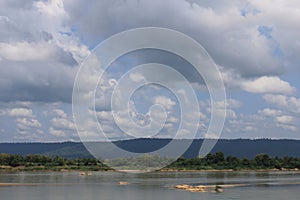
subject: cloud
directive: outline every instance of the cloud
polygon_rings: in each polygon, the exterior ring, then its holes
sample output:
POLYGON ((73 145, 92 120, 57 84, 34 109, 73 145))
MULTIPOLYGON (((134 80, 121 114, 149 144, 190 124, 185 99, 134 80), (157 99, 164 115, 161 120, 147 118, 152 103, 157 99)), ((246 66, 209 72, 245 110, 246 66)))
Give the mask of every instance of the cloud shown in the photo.
POLYGON ((295 119, 291 116, 284 115, 276 117, 276 120, 280 123, 285 124, 289 124, 293 122, 294 120, 295 119))
POLYGON ((54 118, 51 120, 51 124, 52 124, 54 128, 60 129, 75 130, 75 126, 74 123, 64 118, 54 118))
POLYGON ((55 129, 52 127, 50 127, 49 132, 51 134, 57 137, 67 137, 69 134, 64 130, 59 130, 55 129))
POLYGON ((271 117, 275 117, 282 114, 282 112, 283 111, 274 109, 266 108, 264 109, 259 111, 258 113, 263 115, 266 116, 271 117))
POLYGON ((277 124, 276 126, 278 127, 286 130, 295 132, 299 130, 298 129, 297 127, 293 125, 283 124, 277 124))
POLYGON ((299 56, 296 56, 299 51, 300 46, 297 43, 298 39, 295 37, 300 34, 298 21, 299 17, 299 2, 294 0, 292 1, 288 1, 274 0, 276 1, 268 0, 263 2, 256 0, 254 1, 249 1, 252 6, 256 8, 260 11, 260 15, 257 17, 261 20, 260 23, 267 25, 272 26, 273 31, 272 32, 272 37, 278 42, 277 48, 279 48, 286 61, 293 65, 295 68, 295 64, 299 62, 299 56), (284 18, 280 17, 282 16, 287 16, 284 18))
MULTIPOLYGON (((217 116, 223 116, 225 112, 226 114, 226 118, 229 119, 236 119, 237 117, 235 110, 241 107, 243 103, 235 99, 229 98, 231 99, 227 99, 225 105, 225 111, 224 108, 224 102, 218 101, 220 102, 215 102, 215 107, 217 116)), ((211 102, 209 101, 201 101, 199 102, 200 108, 204 107, 208 115, 211 114, 211 102)))
MULTIPOLYGON (((201 43, 207 49, 219 66, 223 67, 225 71, 232 70, 243 78, 255 78, 262 76, 278 75, 284 72, 283 63, 274 53, 277 47, 266 38, 262 37, 258 29, 260 21, 262 26, 267 26, 271 22, 275 24, 272 30, 273 37, 279 44, 277 33, 285 23, 292 23, 286 20, 282 22, 271 20, 279 18, 274 10, 266 7, 272 3, 266 3, 233 1, 229 3, 221 3, 202 1, 194 1, 190 2, 181 0, 175 2, 168 0, 163 2, 158 0, 150 1, 117 1, 118 6, 112 1, 93 1, 88 4, 78 0, 70 1, 50 0, 52 1, 36 1, 14 4, 5 1, 2 7, 3 15, 0 19, 3 32, 0 51, 2 59, 8 59, 12 61, 25 60, 43 60, 43 63, 22 62, 22 66, 37 66, 32 69, 27 68, 19 73, 29 70, 30 77, 39 79, 41 72, 37 73, 35 68, 52 68, 51 72, 47 71, 43 81, 37 92, 32 86, 30 79, 23 79, 25 83, 21 86, 26 87, 22 95, 13 95, 14 99, 21 100, 26 99, 44 101, 70 101, 72 87, 70 83, 74 80, 75 72, 63 68, 75 67, 89 52, 87 46, 111 35, 120 31, 130 28, 145 26, 159 26, 176 29, 190 35, 201 43), (60 76, 63 80, 70 80, 68 84, 59 83, 55 84, 52 80, 59 69, 63 69, 60 76), (47 95, 38 93, 43 89, 50 91, 52 98, 47 95), (241 10, 246 10, 248 15, 241 15, 241 10), (49 60, 53 64, 44 66, 49 60), (60 92, 58 85, 64 86, 60 92), (260 15, 255 14, 254 10, 258 10, 260 15), (22 24, 35 24, 30 26, 26 26, 22 24), (84 40, 88 44, 83 44, 84 40), (18 13, 17 15, 11 13, 18 13)), ((177 66, 180 71, 188 77, 193 77, 194 71, 182 66, 177 66)), ((292 3, 288 3, 283 6, 285 14, 295 15, 292 3)), ((19 86, 17 81, 13 86, 6 90, 6 96, 14 92, 19 86)), ((3 84, 7 89, 9 84, 7 80, 17 80, 17 76, 7 76, 3 84)), ((13 66, 17 64, 6 61, 2 66, 13 66)), ((171 57, 165 56, 160 60, 175 60, 171 57)), ((245 88, 251 91, 255 91, 251 85, 245 88)), ((0 100, 9 101, 4 96, 0 100)))
POLYGON ((14 139, 26 141, 27 140, 33 140, 43 138, 44 134, 44 133, 41 128, 42 128, 42 126, 40 122, 37 119, 33 118, 27 118, 23 117, 25 118, 17 118, 16 121, 16 130, 18 134, 14 136, 14 139))
POLYGON ((299 114, 300 112, 300 99, 299 99, 295 97, 291 97, 283 95, 276 95, 268 94, 263 96, 264 99, 267 103, 272 104, 280 108, 285 109, 285 110, 290 112, 299 114))
POLYGON ((294 132, 298 130, 297 123, 298 123, 295 117, 290 114, 286 109, 282 110, 266 108, 262 110, 260 110, 258 111, 258 115, 263 115, 261 116, 268 117, 263 120, 266 122, 270 119, 272 120, 274 126, 285 130, 294 132))
POLYGON ((55 46, 45 42, 41 43, 36 43, 20 42, 18 43, 0 43, 0 54, 2 58, 13 61, 23 61, 38 60, 42 60, 42 61, 47 59, 56 52, 55 46))
POLYGON ((288 82, 282 80, 278 77, 268 77, 264 76, 262 77, 261 77, 252 81, 246 81, 242 83, 241 88, 246 91, 248 92, 255 93, 261 93, 288 94, 292 94, 296 92, 296 88, 292 87, 288 82))
POLYGON ((56 137, 61 137, 66 138, 70 140, 72 140, 75 138, 77 138, 76 133, 76 128, 71 115, 70 116, 66 114, 64 110, 58 108, 56 109, 55 109, 51 112, 55 115, 54 116, 50 121, 49 133, 56 137))
POLYGON ((236 108, 234 109, 239 108, 242 106, 242 102, 236 99, 235 99, 230 98, 226 100, 227 106, 229 108, 236 108))
POLYGON ((130 79, 135 82, 140 82, 145 81, 145 78, 142 74, 138 73, 131 73, 129 76, 130 79))
POLYGON ((54 114, 61 118, 67 118, 67 115, 64 110, 60 109, 54 109, 53 112, 54 114))
POLYGON ((60 0, 50 0, 52 1, 45 2, 39 1, 34 3, 34 4, 38 11, 39 12, 46 15, 52 17, 50 18, 54 18, 64 16, 66 15, 66 13, 63 7, 63 2, 60 0))
POLYGON ((282 114, 281 113, 277 116, 273 116, 274 112, 272 112, 271 116, 265 116, 261 111, 257 113, 250 115, 244 115, 246 114, 241 115, 236 119, 230 119, 226 122, 222 137, 229 138, 275 138, 279 139, 294 138, 299 138, 296 134, 299 129, 297 122, 294 117, 282 114))
MULTIPOLYGON (((274 0, 234 0, 230 1, 182 0, 155 0, 151 1, 145 0, 106 0, 86 2, 79 0, 51 0, 39 1, 31 0, 25 1, 1 0, 0 5, 0 97, 1 106, 0 115, 1 124, 7 132, 16 129, 15 138, 31 140, 44 137, 48 139, 75 138, 74 123, 69 114, 73 85, 78 66, 96 45, 111 35, 127 29, 148 26, 156 26, 174 29, 183 32, 203 45, 220 69, 229 95, 233 94, 234 98, 227 101, 227 119, 225 133, 230 137, 244 136, 253 137, 297 137, 293 135, 299 128, 300 101, 295 90, 300 86, 297 78, 300 48, 299 41, 300 30, 299 19, 299 2, 295 0, 290 1, 274 0), (242 108, 245 103, 244 91, 252 93, 247 101, 253 102, 250 108, 242 108), (255 95, 262 95, 269 108, 263 108, 264 104, 258 101, 255 95), (63 102, 64 106, 50 106, 49 103, 63 102), (43 109, 45 120, 38 114, 43 109), (50 134, 46 137, 42 132, 47 130, 50 134), (19 103, 29 101, 29 105, 19 103)), ((114 122, 112 116, 108 113, 111 109, 110 101, 111 93, 117 82, 116 76, 127 69, 127 65, 155 62, 169 65, 185 76, 190 82, 203 90, 204 81, 187 62, 175 55, 156 51, 146 50, 141 53, 136 52, 124 56, 123 62, 117 63, 120 68, 112 70, 114 75, 105 77, 104 83, 97 88, 96 99, 96 109, 98 118, 104 130, 117 139, 123 135, 114 122)), ((133 105, 130 110, 134 121, 142 125, 148 124, 148 114, 139 113, 137 108, 149 103, 158 103, 171 111, 178 107, 177 102, 158 92, 154 95, 146 96, 145 100, 133 105)), ((201 114, 191 112, 184 122, 187 128, 196 124, 189 124, 189 120, 200 116, 200 128, 204 132, 209 121, 209 103, 203 102, 201 114)), ((129 76, 132 82, 142 82, 150 76, 159 80, 176 81, 170 74, 154 74, 150 68, 142 73, 134 73, 129 76)), ((170 112, 163 130, 168 137, 176 131, 176 125, 180 121, 178 116, 170 112)), ((101 62, 93 58, 91 63, 94 67, 84 78, 84 90, 99 79, 93 71, 101 62)), ((97 122, 89 121, 84 124, 86 128, 85 134, 97 138, 97 122)), ((179 92, 188 105, 190 98, 185 95, 184 88, 179 92)), ((190 134, 185 128, 181 133, 185 136, 190 134)), ((119 119, 124 125, 128 125, 128 121, 119 119)), ((224 112, 223 108, 219 110, 220 114, 224 112)), ((87 99, 93 94, 89 92, 87 99)), ((156 113, 159 119, 161 113, 156 113)))
POLYGON ((18 62, 2 61, 0 69, 0 91, 1 89, 0 97, 0 101, 8 102, 19 101, 25 101, 56 102, 60 101, 65 102, 70 102, 71 98, 73 83, 76 72, 76 69, 70 67, 61 63, 54 63, 45 61, 35 62, 18 62))
POLYGON ((201 43, 208 51, 212 56, 218 65, 223 66, 227 69, 233 69, 244 77, 251 77, 267 75, 275 75, 282 74, 284 70, 282 63, 273 53, 275 49, 273 42, 261 35, 258 29, 260 21, 264 18, 269 18, 268 13, 263 13, 260 15, 256 15, 249 13, 249 17, 241 16, 241 10, 248 7, 249 3, 255 11, 255 5, 248 2, 236 1, 229 3, 220 4, 213 1, 210 4, 205 1, 197 1, 192 4, 190 2, 182 0, 174 2, 170 0, 164 1, 155 0, 150 2, 145 0, 139 1, 117 1, 119 6, 115 7, 115 2, 111 1, 93 1, 91 4, 87 5, 79 1, 67 1, 65 3, 65 7, 68 12, 73 23, 77 25, 78 29, 77 33, 88 41, 93 44, 101 37, 105 38, 115 33, 131 28, 147 26, 156 26, 170 28, 184 32, 191 36, 201 43), (85 9, 90 15, 84 15, 78 7, 85 9), (102 18, 107 20, 97 20, 102 18))
POLYGON ((38 120, 29 118, 19 118, 15 121, 17 121, 17 127, 20 129, 25 130, 31 128, 40 128, 41 126, 40 122, 38 120))
MULTIPOLYGON (((88 4, 78 0, 70 1, 52 0, 48 1, 29 1, 25 3, 12 3, 4 0, 1 7, 0 29, 4 30, 0 34, 0 46, 1 64, 8 72, 1 71, 0 75, 5 95, 0 96, 0 100, 9 101, 8 96, 13 93, 12 100, 61 101, 69 103, 76 70, 69 69, 78 65, 89 52, 87 46, 93 46, 101 40, 113 34, 130 28, 148 26, 158 26, 175 29, 183 32, 199 41, 208 51, 219 66, 223 67, 225 72, 229 70, 241 77, 250 81, 244 84, 244 89, 251 92, 260 93, 265 90, 256 88, 256 84, 264 80, 258 77, 274 77, 282 74, 285 70, 284 64, 286 60, 296 63, 292 60, 298 59, 295 53, 300 48, 294 42, 298 35, 296 29, 298 25, 295 21, 278 18, 278 9, 275 5, 281 5, 279 11, 292 19, 298 16, 295 8, 296 2, 282 3, 281 1, 261 3, 256 1, 245 2, 241 1, 232 1, 228 3, 218 3, 214 1, 187 1, 181 0, 174 2, 170 0, 164 1, 155 0, 150 2, 144 0, 140 1, 93 1, 88 4), (261 34, 259 27, 269 27, 272 23, 272 41, 261 34), (66 83, 52 81, 58 74, 66 83), (283 58, 277 55, 280 50, 285 56, 283 58), (24 61, 18 65, 12 61, 24 61), (48 68, 52 70, 40 70, 36 68, 48 68), (49 96, 41 91, 49 91, 49 96), (35 86, 32 80, 38 80, 35 86), (22 92, 17 89, 22 86, 22 92), (252 81, 255 77, 258 80, 252 81)), ((185 65, 173 66, 188 77, 194 77, 194 71, 185 65)), ((284 81, 273 80, 283 88, 287 86, 284 81)), ((173 60, 173 57, 164 56, 159 60, 173 60)), ((282 93, 282 90, 275 90, 276 93, 282 93)), ((289 88, 289 93, 293 89, 289 88)))
POLYGON ((248 132, 252 132, 257 131, 257 127, 253 126, 247 126, 243 129, 248 132))
POLYGON ((7 115, 13 117, 26 117, 33 118, 34 116, 32 110, 27 108, 13 108, 8 110, 4 113, 7 115))
POLYGON ((154 98, 153 103, 156 104, 158 104, 162 106, 168 110, 172 110, 172 109, 176 104, 176 102, 172 101, 173 100, 169 98, 164 96, 157 96, 155 97, 154 98))
POLYGON ((0 88, 1 92, 0 97, 0 101, 8 102, 12 101, 32 101, 55 102, 59 101, 66 102, 70 102, 71 98, 73 84, 78 64, 88 55, 89 51, 87 47, 80 42, 79 38, 73 35, 70 26, 67 22, 69 18, 63 7, 62 1, 58 0, 52 0, 48 1, 29 1, 25 3, 10 3, 10 1, 2 1, 0 23, 0 29, 5 31, 0 31, 0 88))

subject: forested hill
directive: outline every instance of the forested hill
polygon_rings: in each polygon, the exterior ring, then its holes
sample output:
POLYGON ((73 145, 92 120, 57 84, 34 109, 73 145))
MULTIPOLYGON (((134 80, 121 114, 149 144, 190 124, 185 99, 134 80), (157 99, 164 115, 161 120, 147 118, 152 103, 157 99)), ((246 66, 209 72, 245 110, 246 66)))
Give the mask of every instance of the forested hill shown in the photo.
MULTIPOLYGON (((212 152, 212 153, 219 152, 223 152, 226 156, 230 155, 242 158, 244 157, 249 158, 253 158, 258 154, 264 153, 274 157, 276 156, 281 157, 287 156, 300 157, 300 140, 271 140, 267 139, 249 140, 245 139, 227 140, 222 139, 218 141, 212 152)), ((92 157, 90 155, 82 143, 65 142, 63 143, 4 143, 0 144, 0 153, 5 153, 22 155, 33 154, 40 154, 53 156, 58 155, 67 158, 75 158, 92 157)), ((134 140, 120 141, 114 143, 125 150, 136 152, 150 152, 158 149, 168 144, 172 140, 168 139, 138 139, 134 140)), ((193 158, 197 156, 203 140, 199 139, 193 141, 190 147, 184 155, 185 158, 193 158)), ((177 140, 179 144, 183 140, 177 140)))

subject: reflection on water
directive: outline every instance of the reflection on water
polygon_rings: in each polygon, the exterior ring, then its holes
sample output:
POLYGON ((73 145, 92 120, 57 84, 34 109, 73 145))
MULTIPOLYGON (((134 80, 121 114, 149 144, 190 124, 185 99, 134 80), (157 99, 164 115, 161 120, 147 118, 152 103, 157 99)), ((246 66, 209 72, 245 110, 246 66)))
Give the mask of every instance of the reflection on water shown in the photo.
POLYGON ((257 199, 261 200, 272 199, 278 200, 287 199, 299 199, 300 185, 289 185, 289 183, 300 183, 300 173, 296 172, 192 172, 180 172, 137 174, 106 172, 93 172, 91 176, 81 176, 76 172, 65 173, 59 172, 48 172, 50 173, 32 172, 24 173, 0 173, 0 183, 16 183, 35 184, 33 185, 11 186, 4 186, 0 187, 0 193, 1 199, 7 199, 12 200, 16 199, 29 200, 51 200, 69 200, 95 199, 104 200, 142 200, 162 199, 166 200, 205 199, 257 199), (172 186, 179 184, 200 185, 233 184, 248 184, 247 187, 226 188, 224 192, 220 194, 212 193, 194 193, 172 189, 172 186), (118 182, 127 181, 129 185, 119 185, 118 182))

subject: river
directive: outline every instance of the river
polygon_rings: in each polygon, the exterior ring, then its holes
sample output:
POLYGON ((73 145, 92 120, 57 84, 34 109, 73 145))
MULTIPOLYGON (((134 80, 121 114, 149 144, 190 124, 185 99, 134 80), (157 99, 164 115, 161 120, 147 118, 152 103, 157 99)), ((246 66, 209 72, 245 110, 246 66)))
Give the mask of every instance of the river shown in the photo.
POLYGON ((8 173, 0 172, 0 198, 4 200, 197 200, 201 199, 228 200, 234 199, 253 200, 268 200, 299 199, 300 193, 300 176, 300 172, 165 172, 140 174, 108 172, 91 172, 93 173, 82 177, 78 172, 28 172, 8 173), (204 193, 196 193, 174 189, 172 187, 179 184, 200 185, 247 184, 247 186, 229 188, 225 188, 223 193, 206 192, 204 193), (119 182, 128 182, 128 185, 119 185, 119 182))

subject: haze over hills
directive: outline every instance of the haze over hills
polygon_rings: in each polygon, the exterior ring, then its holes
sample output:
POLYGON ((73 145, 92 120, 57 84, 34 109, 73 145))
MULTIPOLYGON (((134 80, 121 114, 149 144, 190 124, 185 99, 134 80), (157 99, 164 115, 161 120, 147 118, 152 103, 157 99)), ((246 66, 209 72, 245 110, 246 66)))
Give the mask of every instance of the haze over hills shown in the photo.
MULTIPOLYGON (((226 156, 231 155, 241 158, 245 157, 249 158, 253 158, 258 154, 265 153, 273 157, 277 156, 280 157, 289 156, 296 157, 300 157, 300 140, 281 140, 259 139, 255 140, 245 139, 228 140, 222 139, 217 142, 211 153, 222 151, 226 156)), ((78 158, 91 157, 91 154, 86 149, 82 143, 76 142, 64 142, 62 143, 4 143, 0 144, 0 153, 4 153, 24 155, 31 154, 40 154, 54 156, 58 155, 67 158, 78 158)), ((118 146, 128 151, 141 153, 150 152, 161 148, 169 143, 172 139, 137 139, 133 140, 121 141, 113 142, 118 146)), ((203 140, 201 138, 193 141, 190 147, 184 154, 184 158, 193 158, 197 156, 203 140)), ((183 142, 183 140, 178 140, 175 142, 183 142)), ((99 145, 101 145, 100 141, 99 145)))

